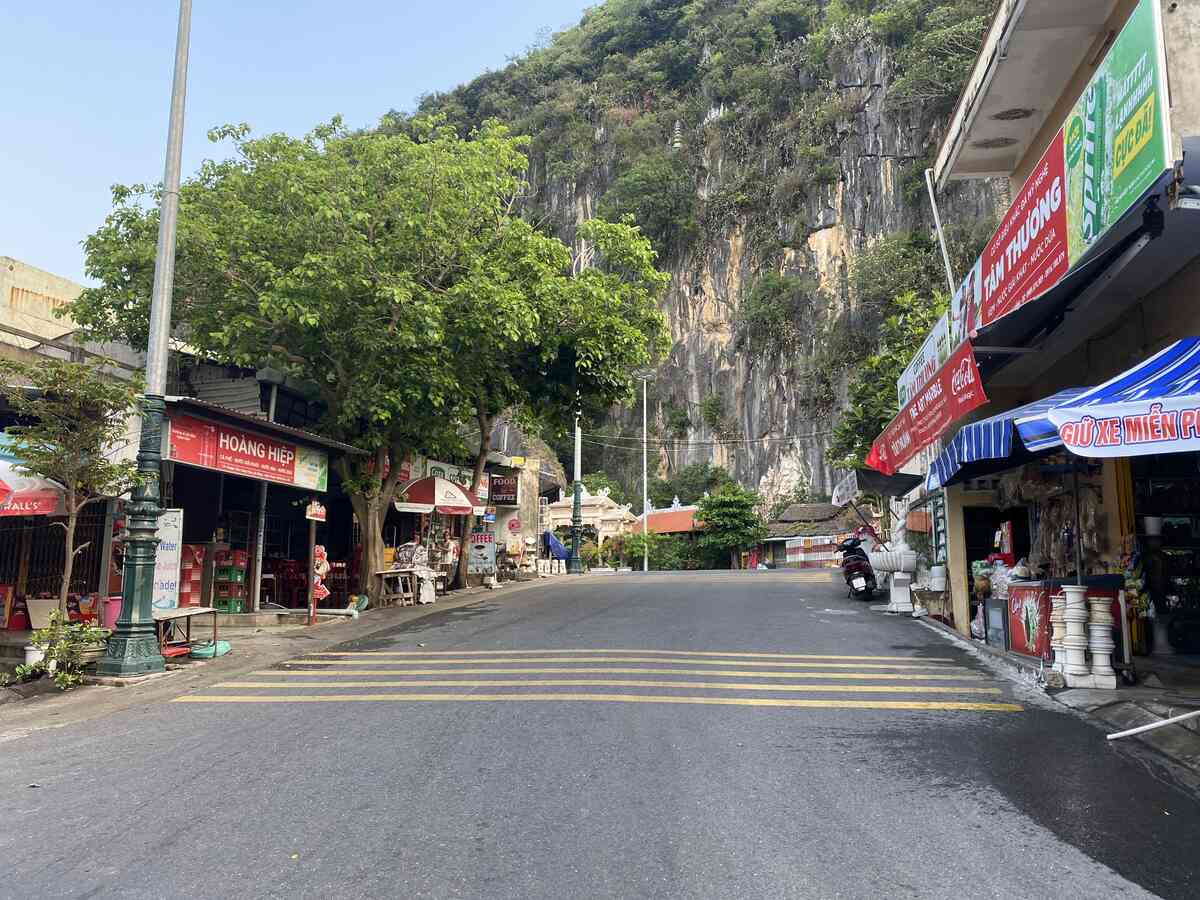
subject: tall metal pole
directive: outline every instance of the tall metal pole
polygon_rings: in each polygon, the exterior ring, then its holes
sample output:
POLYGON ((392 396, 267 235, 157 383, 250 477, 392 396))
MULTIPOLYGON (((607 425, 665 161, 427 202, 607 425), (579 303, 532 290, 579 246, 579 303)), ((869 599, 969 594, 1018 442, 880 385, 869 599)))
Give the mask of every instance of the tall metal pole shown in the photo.
POLYGON ((98 662, 99 675, 129 677, 162 671, 164 667, 151 610, 160 501, 161 452, 175 254, 191 11, 191 0, 180 0, 180 6, 166 157, 150 315, 141 434, 136 465, 143 481, 132 491, 122 586, 122 608, 104 658, 98 662))
POLYGON ((571 530, 571 549, 568 561, 568 574, 583 575, 583 564, 580 554, 580 546, 582 526, 582 509, 581 436, 580 417, 577 412, 575 423, 574 470, 572 519, 571 530))
POLYGON ((649 572, 648 555, 648 515, 649 511, 648 494, 648 417, 647 406, 648 378, 642 378, 643 388, 643 505, 642 528, 644 555, 643 572, 649 572))
POLYGON ((935 225, 945 269, 950 296, 954 295, 957 287, 948 252, 943 228, 938 207, 933 180, 933 171, 930 167, 924 172, 935 225))

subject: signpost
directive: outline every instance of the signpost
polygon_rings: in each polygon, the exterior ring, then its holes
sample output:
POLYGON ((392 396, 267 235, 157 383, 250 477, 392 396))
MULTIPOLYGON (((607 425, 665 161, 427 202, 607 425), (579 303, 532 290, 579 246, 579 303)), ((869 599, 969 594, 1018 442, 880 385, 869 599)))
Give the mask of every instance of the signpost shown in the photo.
POLYGON ((496 574, 496 545, 495 534, 490 531, 477 530, 471 533, 468 560, 467 574, 491 576, 496 574))
POLYGON ((519 506, 519 476, 492 474, 490 478, 490 491, 489 500, 492 505, 501 506, 519 506))

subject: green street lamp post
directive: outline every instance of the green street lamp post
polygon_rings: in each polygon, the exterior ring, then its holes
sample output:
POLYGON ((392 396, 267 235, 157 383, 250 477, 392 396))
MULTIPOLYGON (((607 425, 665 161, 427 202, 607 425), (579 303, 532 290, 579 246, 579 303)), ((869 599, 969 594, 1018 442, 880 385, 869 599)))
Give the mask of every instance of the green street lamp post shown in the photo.
POLYGON ((121 611, 104 656, 98 663, 98 673, 105 676, 130 677, 163 671, 164 665, 157 639, 152 607, 158 519, 160 514, 161 449, 174 268, 191 11, 191 0, 181 0, 179 18, 165 169, 147 345, 146 372, 137 467, 142 479, 131 495, 123 571, 121 611))

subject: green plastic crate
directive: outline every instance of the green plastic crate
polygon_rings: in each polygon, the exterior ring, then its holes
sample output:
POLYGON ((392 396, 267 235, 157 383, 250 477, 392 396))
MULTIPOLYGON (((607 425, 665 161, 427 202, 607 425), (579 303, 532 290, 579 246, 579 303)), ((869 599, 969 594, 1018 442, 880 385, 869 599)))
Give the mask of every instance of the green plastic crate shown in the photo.
POLYGON ((214 572, 214 580, 218 582, 224 582, 238 584, 245 583, 246 577, 246 570, 232 567, 217 567, 214 572))
POLYGON ((220 611, 228 613, 243 613, 243 603, 241 599, 237 598, 218 598, 214 600, 214 608, 220 611))

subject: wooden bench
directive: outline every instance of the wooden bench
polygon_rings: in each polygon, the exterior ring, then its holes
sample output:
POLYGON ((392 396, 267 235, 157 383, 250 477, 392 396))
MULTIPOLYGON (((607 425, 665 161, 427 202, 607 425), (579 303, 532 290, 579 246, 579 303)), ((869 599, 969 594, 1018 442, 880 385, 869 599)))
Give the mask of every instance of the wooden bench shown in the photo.
POLYGON ((403 606, 415 604, 416 600, 415 585, 415 572, 411 569, 390 569, 375 572, 375 576, 379 581, 379 601, 381 605, 388 605, 392 602, 396 602, 403 606))

